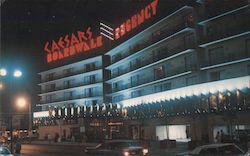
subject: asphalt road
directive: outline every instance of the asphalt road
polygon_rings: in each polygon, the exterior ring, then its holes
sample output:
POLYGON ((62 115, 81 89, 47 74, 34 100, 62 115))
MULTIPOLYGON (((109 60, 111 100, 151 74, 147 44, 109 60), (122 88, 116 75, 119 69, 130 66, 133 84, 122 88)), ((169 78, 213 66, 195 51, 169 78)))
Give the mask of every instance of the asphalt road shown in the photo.
POLYGON ((83 150, 83 147, 79 145, 37 145, 27 144, 23 144, 22 147, 21 152, 21 156, 86 156, 86 155, 83 150))
MULTIPOLYGON (((22 144, 21 155, 22 156, 89 156, 84 153, 84 147, 80 145, 76 145, 68 144, 64 145, 50 144, 22 144)), ((149 151, 149 156, 164 156, 168 155, 169 156, 173 156, 177 154, 177 153, 181 153, 187 151, 187 145, 185 144, 179 144, 177 148, 169 149, 161 149, 157 148, 151 149, 149 151)))

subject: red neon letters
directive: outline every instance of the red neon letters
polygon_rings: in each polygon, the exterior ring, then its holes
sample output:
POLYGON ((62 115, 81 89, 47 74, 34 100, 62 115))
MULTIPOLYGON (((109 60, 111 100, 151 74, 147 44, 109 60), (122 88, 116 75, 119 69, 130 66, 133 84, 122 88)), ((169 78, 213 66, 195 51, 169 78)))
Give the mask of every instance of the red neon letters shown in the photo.
POLYGON ((136 14, 134 15, 129 19, 128 19, 124 22, 118 27, 115 30, 115 39, 118 39, 124 35, 128 32, 140 25, 146 20, 151 18, 152 16, 156 15, 157 10, 156 9, 158 2, 158 0, 155 0, 152 2, 143 9, 136 14))
POLYGON ((85 32, 78 31, 76 36, 73 32, 71 35, 67 35, 59 38, 58 42, 54 41, 56 40, 52 40, 51 44, 47 41, 44 46, 44 51, 47 52, 47 63, 53 62, 61 59, 67 57, 75 55, 75 54, 91 50, 102 46, 102 37, 100 36, 95 37, 97 38, 92 38, 92 33, 89 26, 85 34, 85 32))

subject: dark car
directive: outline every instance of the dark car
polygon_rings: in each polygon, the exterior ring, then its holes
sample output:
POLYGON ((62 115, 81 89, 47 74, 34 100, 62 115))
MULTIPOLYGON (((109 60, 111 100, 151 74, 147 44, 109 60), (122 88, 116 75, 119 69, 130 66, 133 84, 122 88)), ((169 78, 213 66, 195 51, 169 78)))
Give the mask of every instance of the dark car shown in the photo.
POLYGON ((141 146, 140 146, 138 142, 131 140, 113 140, 111 141, 107 141, 94 147, 88 147, 85 149, 85 153, 94 156, 99 156, 97 155, 108 156, 146 156, 148 152, 148 149, 141 146))

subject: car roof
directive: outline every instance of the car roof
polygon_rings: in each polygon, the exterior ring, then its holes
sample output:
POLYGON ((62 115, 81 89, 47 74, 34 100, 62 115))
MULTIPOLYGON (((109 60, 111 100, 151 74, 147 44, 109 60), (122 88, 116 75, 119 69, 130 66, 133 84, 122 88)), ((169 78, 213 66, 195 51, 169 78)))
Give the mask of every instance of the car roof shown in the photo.
POLYGON ((219 143, 215 144, 211 144, 199 146, 199 147, 204 148, 212 148, 221 147, 225 146, 234 145, 233 143, 219 143))
POLYGON ((229 145, 237 146, 235 144, 231 143, 218 143, 216 144, 209 144, 196 147, 195 149, 191 151, 191 154, 199 154, 199 153, 202 149, 211 148, 217 148, 227 146, 231 146, 229 145))
POLYGON ((122 142, 126 142, 124 143, 129 142, 139 142, 135 140, 106 140, 105 143, 111 143, 122 142))

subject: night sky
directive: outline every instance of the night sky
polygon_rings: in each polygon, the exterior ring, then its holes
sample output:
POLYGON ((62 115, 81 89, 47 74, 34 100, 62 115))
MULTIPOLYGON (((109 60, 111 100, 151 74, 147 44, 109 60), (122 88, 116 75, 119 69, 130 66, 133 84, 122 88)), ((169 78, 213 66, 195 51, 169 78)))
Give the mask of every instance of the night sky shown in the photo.
MULTIPOLYGON (((103 21, 109 24, 115 28, 125 20, 129 18, 141 9, 151 2, 151 0, 5 0, 1 5, 1 59, 0 65, 9 68, 20 68, 23 72, 22 84, 26 87, 21 87, 30 94, 32 98, 32 103, 37 104, 37 93, 39 93, 39 89, 38 84, 40 80, 37 73, 62 64, 47 64, 46 61, 45 52, 43 52, 43 47, 46 41, 56 40, 61 36, 79 31, 85 31, 88 26, 91 26, 93 32, 99 33, 99 22, 103 21)), ((180 7, 193 2, 192 0, 159 0, 158 7, 157 16, 129 34, 124 38, 126 39, 130 37, 154 23, 165 16, 180 8, 180 7)), ((64 62, 65 64, 84 58, 84 55, 75 59, 66 58, 64 62)))

